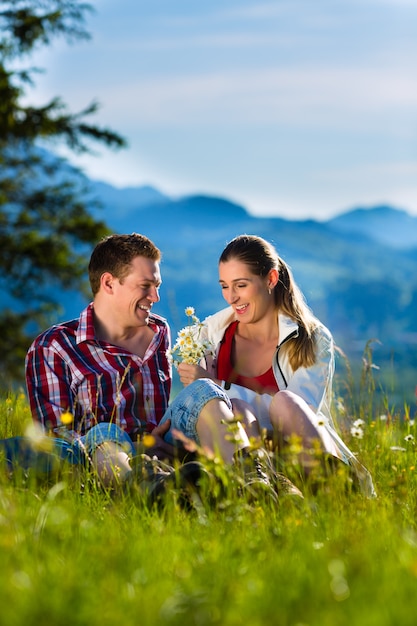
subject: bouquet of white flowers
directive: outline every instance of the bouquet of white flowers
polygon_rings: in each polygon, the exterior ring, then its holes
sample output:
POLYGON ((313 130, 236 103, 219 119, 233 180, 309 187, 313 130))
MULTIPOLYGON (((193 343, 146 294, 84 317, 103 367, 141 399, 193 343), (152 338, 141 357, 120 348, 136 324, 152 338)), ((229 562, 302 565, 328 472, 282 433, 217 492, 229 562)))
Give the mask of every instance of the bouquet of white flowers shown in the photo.
POLYGON ((180 362, 191 364, 198 364, 203 357, 209 354, 213 354, 213 345, 207 340, 202 338, 202 332, 206 325, 195 316, 195 311, 193 307, 186 307, 185 311, 186 315, 190 318, 188 326, 179 331, 176 342, 170 351, 170 355, 171 361, 176 368, 180 362))

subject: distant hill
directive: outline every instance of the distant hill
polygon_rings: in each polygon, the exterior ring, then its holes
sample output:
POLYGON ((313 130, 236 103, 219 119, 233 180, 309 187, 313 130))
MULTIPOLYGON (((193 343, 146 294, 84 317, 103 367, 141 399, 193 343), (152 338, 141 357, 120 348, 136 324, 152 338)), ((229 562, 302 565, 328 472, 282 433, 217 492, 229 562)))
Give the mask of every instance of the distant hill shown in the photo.
POLYGON ((97 181, 91 184, 93 192, 109 211, 113 208, 122 214, 128 214, 133 210, 149 207, 161 203, 168 202, 169 198, 155 188, 149 185, 138 187, 133 187, 117 188, 107 183, 97 181))
POLYGON ((417 246, 417 218, 410 216, 406 211, 383 205, 367 209, 363 208, 358 208, 350 211, 328 221, 327 223, 332 229, 349 234, 355 235, 364 234, 367 236, 396 248, 407 248, 417 246))

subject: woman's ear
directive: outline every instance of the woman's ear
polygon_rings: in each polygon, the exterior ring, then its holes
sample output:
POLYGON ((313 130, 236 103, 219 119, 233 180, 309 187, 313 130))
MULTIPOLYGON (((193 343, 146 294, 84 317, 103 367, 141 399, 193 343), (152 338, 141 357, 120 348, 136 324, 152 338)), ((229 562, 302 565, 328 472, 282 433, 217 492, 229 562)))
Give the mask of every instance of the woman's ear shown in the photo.
POLYGON ((268 275, 268 288, 273 289, 275 288, 279 280, 279 275, 278 270, 274 269, 271 269, 268 275))

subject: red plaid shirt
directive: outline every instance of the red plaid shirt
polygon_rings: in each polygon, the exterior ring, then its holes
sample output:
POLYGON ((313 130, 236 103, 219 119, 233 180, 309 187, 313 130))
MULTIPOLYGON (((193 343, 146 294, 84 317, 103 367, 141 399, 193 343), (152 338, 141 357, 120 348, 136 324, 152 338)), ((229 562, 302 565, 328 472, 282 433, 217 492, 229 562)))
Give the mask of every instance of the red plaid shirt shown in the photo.
POLYGON ((79 319, 55 325, 37 337, 29 349, 26 359, 26 383, 33 418, 42 423, 48 430, 61 426, 60 414, 69 411, 74 415, 74 422, 69 428, 83 434, 96 423, 113 421, 132 436, 143 430, 151 431, 157 425, 167 409, 172 379, 171 367, 167 357, 167 352, 170 346, 170 330, 165 320, 153 313, 150 317, 149 325, 155 333, 143 359, 125 349, 96 340, 93 322, 93 303, 81 312, 79 319))

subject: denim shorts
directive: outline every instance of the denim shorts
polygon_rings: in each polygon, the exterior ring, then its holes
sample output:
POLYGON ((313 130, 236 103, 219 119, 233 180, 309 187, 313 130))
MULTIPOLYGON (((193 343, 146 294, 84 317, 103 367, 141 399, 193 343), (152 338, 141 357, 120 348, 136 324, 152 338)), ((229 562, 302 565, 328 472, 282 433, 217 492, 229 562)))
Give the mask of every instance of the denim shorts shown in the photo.
POLYGON ((211 400, 216 398, 224 401, 231 411, 232 407, 231 401, 224 390, 212 380, 207 378, 203 378, 195 381, 181 390, 172 402, 162 418, 160 424, 164 423, 167 419, 171 420, 171 427, 164 437, 165 441, 172 444, 174 440, 172 433, 173 429, 179 430, 188 438, 198 443, 200 443, 196 428, 196 425, 201 411, 206 404, 211 400))

